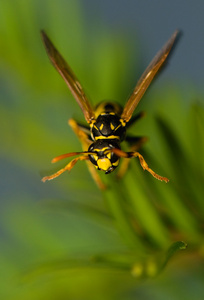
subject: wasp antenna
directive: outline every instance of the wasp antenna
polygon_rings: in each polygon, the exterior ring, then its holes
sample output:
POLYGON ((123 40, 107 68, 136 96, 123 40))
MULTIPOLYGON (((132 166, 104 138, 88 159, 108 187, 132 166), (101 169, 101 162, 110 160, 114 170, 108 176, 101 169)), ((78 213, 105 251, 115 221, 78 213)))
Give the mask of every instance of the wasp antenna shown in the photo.
POLYGON ((71 157, 74 156, 80 155, 89 156, 87 155, 92 154, 94 153, 89 151, 86 151, 82 152, 73 152, 60 155, 54 158, 53 158, 51 162, 54 163, 65 158, 71 157))
POLYGON ((127 152, 120 150, 122 149, 114 148, 110 150, 111 152, 115 153, 118 157, 129 158, 130 158, 129 153, 131 152, 127 152))

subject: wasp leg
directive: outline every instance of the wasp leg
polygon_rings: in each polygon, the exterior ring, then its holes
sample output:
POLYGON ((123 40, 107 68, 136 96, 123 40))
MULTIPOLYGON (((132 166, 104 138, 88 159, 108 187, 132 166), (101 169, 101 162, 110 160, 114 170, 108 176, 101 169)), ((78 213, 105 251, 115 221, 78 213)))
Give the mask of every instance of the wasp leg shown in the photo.
MULTIPOLYGON (((130 150, 131 152, 136 151, 141 148, 142 145, 146 142, 148 138, 144 137, 131 137, 127 136, 126 139, 126 141, 130 144, 131 144, 130 150)), ((117 174, 117 178, 121 179, 125 174, 129 166, 130 162, 130 160, 123 160, 120 166, 119 170, 117 174)))
MULTIPOLYGON (((87 151, 88 148, 92 142, 90 139, 88 134, 87 133, 87 128, 80 125, 78 125, 76 121, 72 119, 71 118, 68 122, 72 129, 79 139, 82 145, 82 147, 83 151, 87 151)), ((106 187, 103 183, 99 175, 96 170, 94 165, 89 161, 87 159, 87 165, 90 173, 92 177, 96 183, 99 188, 103 190, 107 188, 106 187)))
MULTIPOLYGON (((131 145, 130 150, 131 151, 137 151, 147 140, 147 138, 145 137, 135 137, 127 136, 126 139, 127 142, 131 145)), ((120 166, 119 170, 117 174, 117 178, 122 178, 126 172, 129 166, 130 160, 123 160, 120 166)), ((126 127, 127 129, 133 125, 136 122, 145 116, 145 112, 140 112, 131 118, 131 120, 127 123, 126 127)))
MULTIPOLYGON (((147 138, 145 137, 135 137, 127 136, 125 140, 131 145, 130 150, 131 151, 137 151, 147 140, 147 138)), ((130 162, 130 160, 123 160, 120 166, 119 170, 117 174, 117 178, 122 178, 126 172, 129 166, 130 162)), ((145 116, 145 112, 140 112, 131 118, 131 120, 127 123, 126 127, 127 129, 131 126, 136 122, 145 116)))
POLYGON ((82 147, 83 151, 87 151, 88 148, 91 143, 91 141, 88 134, 85 131, 82 127, 83 126, 78 125, 76 121, 72 119, 71 118, 68 122, 68 123, 72 129, 79 139, 82 144, 82 147))
POLYGON ((42 178, 43 183, 44 182, 48 180, 51 180, 57 177, 66 171, 70 171, 74 166, 77 162, 79 160, 86 160, 90 159, 86 156, 82 156, 78 157, 74 159, 66 165, 66 166, 55 173, 49 176, 46 176, 42 178))
POLYGON ((116 149, 116 148, 112 150, 114 153, 120 157, 128 158, 137 157, 138 157, 141 165, 143 169, 148 171, 152 176, 159 180, 164 181, 167 183, 169 180, 168 178, 164 177, 161 176, 157 174, 151 169, 150 169, 148 165, 141 154, 138 152, 125 152, 119 149, 116 149))

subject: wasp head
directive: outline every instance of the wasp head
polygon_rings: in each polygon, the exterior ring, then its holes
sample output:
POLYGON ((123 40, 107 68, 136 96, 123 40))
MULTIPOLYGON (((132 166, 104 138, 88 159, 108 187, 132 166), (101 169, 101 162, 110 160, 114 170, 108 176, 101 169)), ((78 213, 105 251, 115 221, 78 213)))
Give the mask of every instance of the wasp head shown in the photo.
POLYGON ((102 170, 105 171, 105 175, 110 173, 118 166, 120 158, 114 153, 111 150, 115 148, 120 149, 120 147, 118 141, 107 139, 99 139, 91 144, 88 150, 88 152, 92 152, 94 154, 89 154, 89 158, 90 160, 95 166, 98 170, 102 170))

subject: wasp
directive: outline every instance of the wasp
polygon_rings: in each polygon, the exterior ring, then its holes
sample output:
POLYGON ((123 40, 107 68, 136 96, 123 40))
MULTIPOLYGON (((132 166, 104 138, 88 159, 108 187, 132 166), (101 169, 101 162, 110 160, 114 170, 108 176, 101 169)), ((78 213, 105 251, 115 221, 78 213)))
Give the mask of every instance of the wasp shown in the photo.
MULTIPOLYGON (((146 69, 137 83, 132 94, 123 108, 116 103, 112 102, 104 101, 100 103, 93 109, 79 81, 70 67, 55 47, 44 31, 41 34, 44 45, 51 62, 62 77, 79 105, 89 126, 85 126, 76 122, 75 120, 71 119, 67 121, 81 142, 83 150, 82 152, 75 152, 64 154, 56 157, 51 161, 54 163, 62 159, 76 156, 76 158, 72 159, 66 166, 50 176, 46 176, 42 178, 43 182, 53 179, 57 177, 66 171, 70 171, 78 161, 84 160, 88 162, 88 166, 92 176, 95 181, 100 188, 102 189, 106 188, 95 169, 101 170, 108 174, 114 171, 119 165, 120 158, 131 158, 138 157, 140 163, 143 169, 148 171, 155 178, 162 181, 169 182, 168 178, 156 174, 148 165, 141 154, 136 151, 147 139, 140 137, 134 137, 126 135, 126 130, 144 114, 140 113, 132 117, 134 111, 151 82, 164 63, 172 48, 179 32, 175 31, 173 34, 153 59, 146 69), (121 151, 120 143, 125 140, 131 145, 130 152, 121 151)), ((124 159, 120 174, 124 173, 128 164, 124 159)))

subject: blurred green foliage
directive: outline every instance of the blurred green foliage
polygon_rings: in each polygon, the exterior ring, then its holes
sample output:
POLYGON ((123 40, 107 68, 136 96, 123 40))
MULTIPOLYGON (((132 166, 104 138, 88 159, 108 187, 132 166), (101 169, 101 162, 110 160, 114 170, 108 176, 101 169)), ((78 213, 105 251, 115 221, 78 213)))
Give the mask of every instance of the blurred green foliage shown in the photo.
MULTIPOLYGON (((0 262, 0 299, 136 299, 193 299, 192 287, 196 285, 196 291, 201 299, 204 295, 202 279, 203 254, 204 186, 204 163, 202 156, 204 149, 204 113, 201 96, 192 88, 184 95, 175 82, 168 82, 159 90, 151 89, 151 94, 147 94, 139 107, 149 112, 147 117, 131 129, 141 135, 149 135, 151 139, 144 148, 143 153, 150 166, 160 174, 171 178, 168 184, 156 181, 147 172, 143 172, 137 160, 132 160, 130 168, 124 178, 119 183, 113 174, 102 177, 109 187, 105 192, 99 191, 89 174, 85 164, 79 163, 70 174, 65 174, 54 181, 44 184, 40 182, 41 175, 54 171, 49 163, 51 158, 59 154, 71 151, 80 151, 80 144, 65 123, 71 116, 83 121, 80 110, 61 79, 49 62, 40 39, 40 29, 45 29, 57 47, 73 68, 90 95, 94 104, 105 98, 114 99, 123 104, 127 97, 128 80, 123 78, 129 74, 131 83, 135 81, 135 72, 131 64, 133 54, 128 37, 115 32, 111 32, 102 26, 88 28, 81 9, 80 1, 64 1, 2 0, 0 4, 0 81, 1 161, 0 262), (188 248, 176 256, 171 265, 159 277, 147 280, 161 273, 169 260, 178 251, 186 248, 187 242, 188 248)), ((134 52, 134 60, 138 59, 134 52)))

